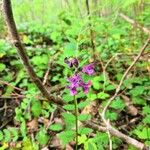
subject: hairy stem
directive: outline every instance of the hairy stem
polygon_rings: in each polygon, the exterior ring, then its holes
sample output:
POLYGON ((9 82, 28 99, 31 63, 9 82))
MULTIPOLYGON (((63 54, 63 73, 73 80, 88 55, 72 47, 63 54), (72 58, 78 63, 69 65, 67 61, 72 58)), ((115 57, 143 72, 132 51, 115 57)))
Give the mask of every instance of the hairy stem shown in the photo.
POLYGON ((76 97, 74 95, 74 101, 75 109, 75 113, 76 121, 75 119, 76 129, 76 137, 75 135, 76 145, 75 150, 79 149, 78 148, 78 106, 76 97))

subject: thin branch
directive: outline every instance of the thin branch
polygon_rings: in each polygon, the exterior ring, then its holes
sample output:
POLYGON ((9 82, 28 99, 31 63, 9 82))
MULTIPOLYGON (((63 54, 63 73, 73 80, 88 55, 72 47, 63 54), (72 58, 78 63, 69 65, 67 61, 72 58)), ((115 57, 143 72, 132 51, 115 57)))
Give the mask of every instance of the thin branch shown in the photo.
POLYGON ((139 59, 144 51, 148 46, 150 42, 150 37, 149 37, 142 48, 141 49, 139 53, 135 59, 132 63, 127 69, 122 77, 118 86, 116 89, 116 91, 114 95, 110 98, 103 110, 102 114, 102 118, 105 119, 105 114, 107 109, 111 103, 117 96, 120 90, 124 80, 128 74, 131 69, 132 69, 135 64, 139 59))
POLYGON ((0 80, 0 83, 3 84, 4 84, 13 88, 19 91, 23 91, 23 89, 16 87, 9 83, 5 81, 0 80))
POLYGON ((105 128, 107 127, 103 127, 97 124, 90 121, 86 121, 85 124, 86 126, 91 128, 97 131, 102 132, 106 132, 108 129, 111 134, 112 135, 121 139, 127 143, 132 145, 136 148, 142 150, 149 150, 149 147, 144 145, 144 144, 140 142, 135 139, 128 136, 122 133, 113 127, 109 124, 109 127, 105 128))
POLYGON ((134 26, 140 29, 147 34, 149 34, 150 36, 150 30, 145 27, 144 27, 136 22, 136 21, 130 18, 124 14, 122 13, 120 13, 119 16, 124 19, 124 20, 128 22, 134 26))
POLYGON ((10 33, 13 45, 16 47, 18 54, 23 63, 24 66, 28 73, 28 74, 32 80, 41 92, 43 95, 44 96, 50 101, 56 103, 62 104, 62 102, 60 98, 57 98, 52 95, 49 94, 47 90, 43 85, 41 81, 37 76, 30 63, 29 62, 28 56, 27 55, 25 49, 22 44, 17 30, 13 15, 11 3, 11 0, 3 0, 3 9, 5 21, 7 25, 8 29, 10 33))

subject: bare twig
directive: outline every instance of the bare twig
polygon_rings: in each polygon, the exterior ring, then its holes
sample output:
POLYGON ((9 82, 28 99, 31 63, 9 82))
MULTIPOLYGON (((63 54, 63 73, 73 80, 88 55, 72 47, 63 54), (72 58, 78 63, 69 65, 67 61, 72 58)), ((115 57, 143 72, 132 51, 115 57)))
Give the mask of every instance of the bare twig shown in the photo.
POLYGON ((9 83, 5 81, 0 80, 0 83, 3 84, 4 84, 13 88, 19 91, 23 91, 23 89, 16 87, 9 83))
POLYGON ((140 29, 147 34, 149 34, 150 36, 150 30, 145 27, 144 27, 136 22, 136 21, 130 18, 122 13, 120 13, 119 16, 134 26, 135 26, 140 29))
POLYGON ((133 67, 135 64, 139 59, 142 54, 149 44, 150 42, 150 37, 149 37, 142 48, 141 49, 139 53, 135 59, 132 63, 127 69, 122 77, 118 86, 116 89, 116 91, 114 95, 109 99, 106 105, 103 110, 102 115, 103 120, 105 117, 105 113, 107 109, 111 103, 117 96, 120 90, 124 80, 129 72, 133 67))
POLYGON ((62 103, 61 99, 57 97, 57 98, 52 95, 49 94, 47 90, 43 85, 41 81, 37 76, 35 72, 29 62, 29 60, 26 53, 25 49, 22 44, 19 36, 18 33, 14 19, 11 5, 11 0, 3 0, 3 9, 5 20, 6 23, 11 36, 12 42, 16 48, 19 56, 22 61, 24 66, 26 69, 28 73, 28 74, 32 80, 41 92, 48 100, 52 102, 53 99, 53 102, 58 104, 58 103, 62 104, 62 103))
POLYGON ((136 148, 142 150, 149 150, 149 147, 144 145, 144 144, 140 142, 135 139, 128 136, 122 133, 113 127, 109 124, 110 125, 106 128, 107 127, 103 127, 97 124, 90 121, 86 121, 85 124, 86 126, 101 132, 106 132, 108 129, 111 134, 112 135, 117 137, 121 139, 127 143, 132 145, 136 148))

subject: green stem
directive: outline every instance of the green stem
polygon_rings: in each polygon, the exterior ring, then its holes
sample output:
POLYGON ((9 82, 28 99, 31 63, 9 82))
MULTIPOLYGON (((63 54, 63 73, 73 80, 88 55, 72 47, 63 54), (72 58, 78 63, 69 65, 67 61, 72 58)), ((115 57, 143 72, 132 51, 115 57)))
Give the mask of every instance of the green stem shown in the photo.
POLYGON ((75 139, 76 141, 76 145, 75 150, 78 150, 78 106, 76 97, 74 95, 74 100, 75 110, 76 124, 76 135, 75 139))

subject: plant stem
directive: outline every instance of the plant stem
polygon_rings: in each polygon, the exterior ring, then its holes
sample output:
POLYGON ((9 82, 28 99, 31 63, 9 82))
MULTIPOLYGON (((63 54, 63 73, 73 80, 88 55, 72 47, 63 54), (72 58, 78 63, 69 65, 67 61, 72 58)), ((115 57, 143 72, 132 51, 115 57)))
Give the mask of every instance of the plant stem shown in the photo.
POLYGON ((76 141, 76 145, 75 150, 79 149, 78 148, 78 106, 76 97, 74 95, 74 102, 75 108, 75 112, 76 122, 75 120, 76 126, 76 135, 75 139, 76 141))

